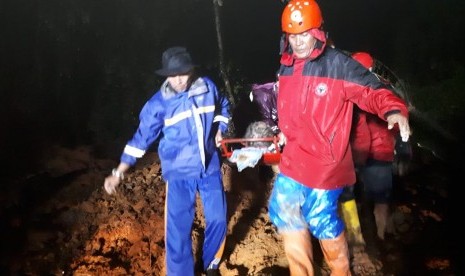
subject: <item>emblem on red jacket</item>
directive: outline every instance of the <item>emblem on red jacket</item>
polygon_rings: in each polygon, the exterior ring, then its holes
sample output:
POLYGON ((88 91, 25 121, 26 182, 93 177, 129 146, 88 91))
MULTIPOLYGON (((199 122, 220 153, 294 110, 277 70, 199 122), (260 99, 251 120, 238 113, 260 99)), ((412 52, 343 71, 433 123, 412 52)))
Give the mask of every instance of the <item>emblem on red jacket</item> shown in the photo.
POLYGON ((323 96, 327 94, 328 88, 326 84, 325 83, 321 83, 317 85, 315 90, 315 94, 318 96, 323 96))

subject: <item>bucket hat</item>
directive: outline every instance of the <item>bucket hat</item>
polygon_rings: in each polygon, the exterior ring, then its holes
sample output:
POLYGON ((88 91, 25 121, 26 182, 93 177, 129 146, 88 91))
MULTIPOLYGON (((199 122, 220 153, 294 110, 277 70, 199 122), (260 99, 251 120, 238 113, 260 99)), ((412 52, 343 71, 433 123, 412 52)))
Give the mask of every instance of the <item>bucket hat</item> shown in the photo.
POLYGON ((162 57, 162 68, 155 71, 156 74, 167 77, 168 76, 180 75, 185 74, 191 70, 196 66, 192 62, 191 55, 187 52, 186 48, 177 46, 169 48, 163 52, 162 57))

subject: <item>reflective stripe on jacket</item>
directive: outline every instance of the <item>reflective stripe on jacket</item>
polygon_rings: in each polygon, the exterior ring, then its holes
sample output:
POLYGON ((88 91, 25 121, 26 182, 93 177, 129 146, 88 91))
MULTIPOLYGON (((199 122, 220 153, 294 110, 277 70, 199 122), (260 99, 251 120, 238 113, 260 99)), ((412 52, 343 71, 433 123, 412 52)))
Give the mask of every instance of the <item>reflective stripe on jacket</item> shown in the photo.
POLYGON ((187 92, 176 93, 169 88, 167 80, 160 89, 144 106, 139 116, 140 124, 132 139, 128 142, 121 157, 121 161, 134 166, 137 158, 142 157, 150 146, 156 139, 160 138, 158 152, 162 167, 162 174, 166 180, 193 178, 201 178, 219 170, 220 162, 219 152, 215 144, 215 136, 218 128, 224 133, 227 129, 229 117, 229 101, 217 89, 213 82, 205 77, 196 80, 187 92))

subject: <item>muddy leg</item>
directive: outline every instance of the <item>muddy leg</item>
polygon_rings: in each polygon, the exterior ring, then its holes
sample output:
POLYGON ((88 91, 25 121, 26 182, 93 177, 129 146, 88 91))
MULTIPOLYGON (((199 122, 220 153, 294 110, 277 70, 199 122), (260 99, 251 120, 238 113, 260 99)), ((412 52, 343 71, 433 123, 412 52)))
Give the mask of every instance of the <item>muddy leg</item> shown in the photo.
POLYGON ((285 251, 289 264, 290 276, 314 276, 313 261, 313 254, 312 250, 311 237, 309 232, 305 229, 306 230, 288 232, 282 233, 284 243, 284 247, 285 251))
POLYGON ((325 260, 330 268, 332 276, 351 276, 349 258, 349 252, 347 243, 344 232, 337 237, 333 239, 324 239, 320 240, 320 243, 325 260))

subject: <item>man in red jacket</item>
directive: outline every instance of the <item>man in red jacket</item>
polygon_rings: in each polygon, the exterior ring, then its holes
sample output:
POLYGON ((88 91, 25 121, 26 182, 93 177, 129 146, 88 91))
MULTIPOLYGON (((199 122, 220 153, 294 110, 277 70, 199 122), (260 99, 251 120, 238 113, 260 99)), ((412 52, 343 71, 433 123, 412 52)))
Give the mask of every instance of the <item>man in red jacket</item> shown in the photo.
POLYGON ((279 127, 281 131, 281 142, 285 144, 279 165, 280 173, 277 175, 269 202, 269 216, 283 238, 285 252, 289 263, 291 275, 314 275, 312 246, 310 233, 319 240, 326 261, 331 270, 331 275, 350 275, 348 247, 344 232, 344 224, 338 214, 338 198, 344 187, 355 184, 355 173, 349 139, 354 104, 386 121, 389 129, 397 125, 404 140, 408 140, 410 133, 407 108, 404 102, 373 74, 352 58, 336 48, 326 47, 326 34, 322 28, 323 19, 318 4, 313 0, 291 0, 284 9, 281 20, 284 36, 279 77, 278 107, 279 127))

